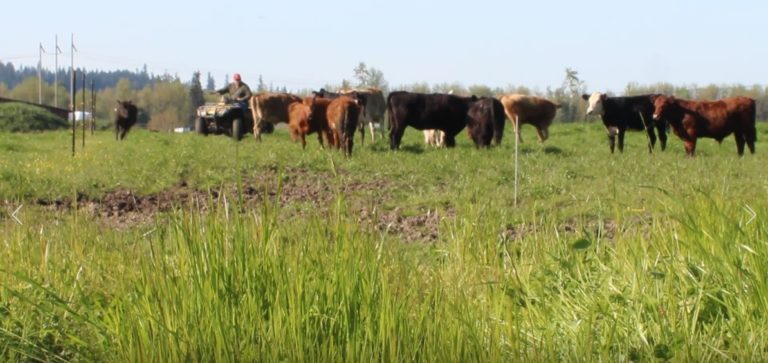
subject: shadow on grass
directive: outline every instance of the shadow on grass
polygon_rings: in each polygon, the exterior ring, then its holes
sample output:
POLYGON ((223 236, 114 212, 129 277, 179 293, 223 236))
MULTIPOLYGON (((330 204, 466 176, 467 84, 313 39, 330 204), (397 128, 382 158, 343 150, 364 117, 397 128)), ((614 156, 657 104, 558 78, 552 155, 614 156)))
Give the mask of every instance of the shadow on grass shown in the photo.
POLYGON ((562 155, 566 154, 563 150, 557 147, 553 146, 548 146, 544 147, 543 151, 545 154, 549 154, 562 155))
MULTIPOLYGON (((404 145, 402 143, 398 151, 410 153, 415 154, 423 154, 425 151, 424 147, 416 144, 412 144, 404 145)), ((365 146, 373 152, 384 153, 391 151, 389 145, 381 144, 376 144, 369 146, 365 146)))

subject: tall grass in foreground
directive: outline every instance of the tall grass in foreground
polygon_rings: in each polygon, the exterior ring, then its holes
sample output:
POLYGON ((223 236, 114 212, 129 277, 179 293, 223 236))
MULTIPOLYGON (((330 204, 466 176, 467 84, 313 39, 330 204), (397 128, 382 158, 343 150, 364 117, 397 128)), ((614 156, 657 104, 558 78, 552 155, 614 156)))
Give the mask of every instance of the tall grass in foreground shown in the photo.
POLYGON ((242 212, 222 206, 207 214, 185 209, 159 218, 154 228, 120 233, 104 231, 75 214, 62 216, 62 222, 7 227, 0 259, 0 360, 59 361, 546 361, 647 361, 656 359, 680 361, 761 361, 768 358, 768 332, 764 328, 768 304, 766 208, 756 208, 757 218, 750 219, 750 210, 701 195, 685 200, 668 197, 666 209, 641 225, 620 223, 632 217, 621 207, 611 212, 617 227, 577 220, 572 223, 573 233, 563 233, 558 221, 539 216, 521 217, 528 231, 510 235, 499 232, 509 218, 505 210, 473 207, 442 223, 440 241, 430 245, 402 243, 359 228, 340 197, 327 214, 278 223, 276 207, 268 203, 260 210, 242 212))

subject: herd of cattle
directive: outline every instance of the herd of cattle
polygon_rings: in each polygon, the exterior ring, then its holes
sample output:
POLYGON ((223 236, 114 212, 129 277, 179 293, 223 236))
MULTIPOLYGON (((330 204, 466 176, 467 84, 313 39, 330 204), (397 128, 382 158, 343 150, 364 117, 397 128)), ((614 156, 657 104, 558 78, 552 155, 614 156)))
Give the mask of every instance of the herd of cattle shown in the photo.
MULTIPOLYGON (((351 156, 355 131, 359 129, 363 143, 365 135, 365 123, 369 126, 371 137, 375 137, 374 124, 382 125, 386 113, 388 117, 390 149, 399 149, 406 126, 425 131, 425 142, 437 146, 454 147, 457 134, 467 127, 470 138, 478 148, 501 143, 506 117, 512 122, 515 134, 520 142, 519 125, 530 124, 536 128, 539 141, 543 142, 549 138, 548 130, 559 106, 553 102, 539 97, 515 94, 504 95, 498 98, 488 97, 464 97, 451 94, 426 94, 401 91, 391 92, 386 99, 379 89, 366 89, 332 93, 322 89, 311 96, 303 98, 287 93, 263 93, 252 96, 250 103, 254 121, 253 133, 259 141, 262 123, 287 122, 293 140, 306 146, 306 135, 316 133, 322 147, 324 138, 328 144, 351 156)), ((625 131, 629 130, 646 131, 649 139, 648 148, 652 152, 658 136, 663 151, 666 147, 668 125, 684 143, 686 153, 693 157, 698 137, 712 138, 720 142, 730 134, 734 134, 739 155, 743 155, 745 143, 753 154, 756 138, 755 117, 756 113, 755 100, 744 97, 735 97, 714 101, 692 101, 659 94, 627 97, 610 97, 602 93, 581 96, 587 103, 587 113, 600 115, 609 137, 610 151, 614 153, 617 135, 619 152, 623 151, 625 131)), ((120 113, 115 127, 121 128, 120 113)))

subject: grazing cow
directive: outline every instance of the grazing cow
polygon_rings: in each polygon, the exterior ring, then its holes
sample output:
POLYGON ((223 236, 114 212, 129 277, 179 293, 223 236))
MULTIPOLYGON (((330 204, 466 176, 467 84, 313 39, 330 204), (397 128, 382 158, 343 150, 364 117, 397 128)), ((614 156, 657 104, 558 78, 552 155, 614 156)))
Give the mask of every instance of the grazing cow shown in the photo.
POLYGON ((439 148, 445 147, 445 143, 444 138, 445 134, 443 131, 434 129, 427 129, 423 131, 424 137, 426 145, 434 147, 439 148))
POLYGON ((560 106, 546 99, 533 96, 528 96, 520 94, 509 94, 501 96, 500 100, 504 108, 505 113, 512 123, 518 141, 522 142, 517 123, 521 124, 530 124, 536 127, 539 141, 543 143, 549 137, 548 128, 551 124, 557 110, 560 106))
POLYGON ((735 97, 714 101, 691 101, 663 95, 656 95, 651 98, 654 105, 653 120, 666 120, 671 126, 675 134, 684 141, 686 155, 695 156, 695 151, 697 138, 702 137, 712 138, 720 142, 733 132, 736 141, 738 155, 743 155, 745 142, 747 144, 751 153, 755 153, 756 130, 755 126, 756 108, 754 99, 744 97, 735 97))
POLYGON ((116 114, 115 121, 116 140, 123 140, 130 129, 136 122, 138 111, 136 106, 130 101, 121 101, 117 100, 117 106, 115 110, 116 114))
POLYGON ((406 127, 410 126, 419 130, 432 129, 437 129, 445 132, 445 143, 447 147, 455 147, 455 136, 464 129, 469 120, 468 112, 473 103, 477 101, 477 97, 462 97, 446 94, 426 94, 397 91, 389 94, 387 102, 389 115, 390 135, 390 148, 394 150, 398 149, 406 127))
POLYGON ((339 97, 331 101, 327 108, 327 119, 332 138, 330 144, 337 148, 342 148, 346 156, 351 156, 355 131, 359 121, 361 111, 361 107, 355 99, 347 97, 339 97))
POLYGON ((648 151, 652 152, 657 139, 654 128, 658 131, 658 137, 660 141, 662 152, 666 147, 667 138, 666 131, 666 123, 662 120, 653 120, 653 104, 651 100, 652 95, 646 95, 626 97, 609 97, 605 94, 596 92, 591 95, 583 94, 582 98, 588 102, 587 115, 599 114, 608 134, 611 153, 614 153, 616 134, 619 140, 618 149, 623 153, 625 130, 646 130, 649 138, 648 151))
POLYGON ((330 100, 324 99, 316 99, 313 97, 308 97, 304 99, 303 103, 296 102, 289 104, 289 127, 293 142, 300 140, 304 149, 306 145, 305 136, 317 132, 319 144, 323 147, 323 134, 329 141, 331 137, 326 114, 330 100))
POLYGON ((471 106, 469 110, 469 117, 468 130, 470 138, 473 140, 477 148, 485 147, 489 147, 492 140, 495 145, 500 145, 505 124, 505 119, 504 108, 500 101, 491 97, 482 97, 471 106))
POLYGON ((254 123, 253 133, 257 140, 261 142, 261 130, 263 122, 268 122, 272 124, 276 124, 282 122, 288 122, 288 108, 291 103, 298 102, 302 102, 301 98, 292 94, 282 93, 261 93, 252 96, 249 104, 253 115, 254 123))

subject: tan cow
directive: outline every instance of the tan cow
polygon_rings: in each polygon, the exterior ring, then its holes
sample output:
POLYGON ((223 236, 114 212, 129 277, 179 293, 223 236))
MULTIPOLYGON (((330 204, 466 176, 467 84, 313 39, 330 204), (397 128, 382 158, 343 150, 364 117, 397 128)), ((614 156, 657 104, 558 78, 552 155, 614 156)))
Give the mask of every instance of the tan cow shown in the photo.
POLYGON ((500 97, 500 101, 504 108, 505 113, 512 123, 519 142, 522 142, 519 131, 517 128, 516 121, 520 124, 530 124, 536 127, 539 141, 544 142, 549 137, 548 128, 551 124, 557 110, 560 106, 546 99, 538 97, 518 94, 508 94, 500 97))
POLYGON ((250 107, 253 114, 254 124, 253 132, 257 140, 261 142, 260 127, 262 122, 268 122, 275 124, 282 122, 288 122, 289 118, 288 113, 289 104, 296 102, 302 102, 301 98, 292 94, 284 93, 261 93, 251 97, 250 102, 250 107))

